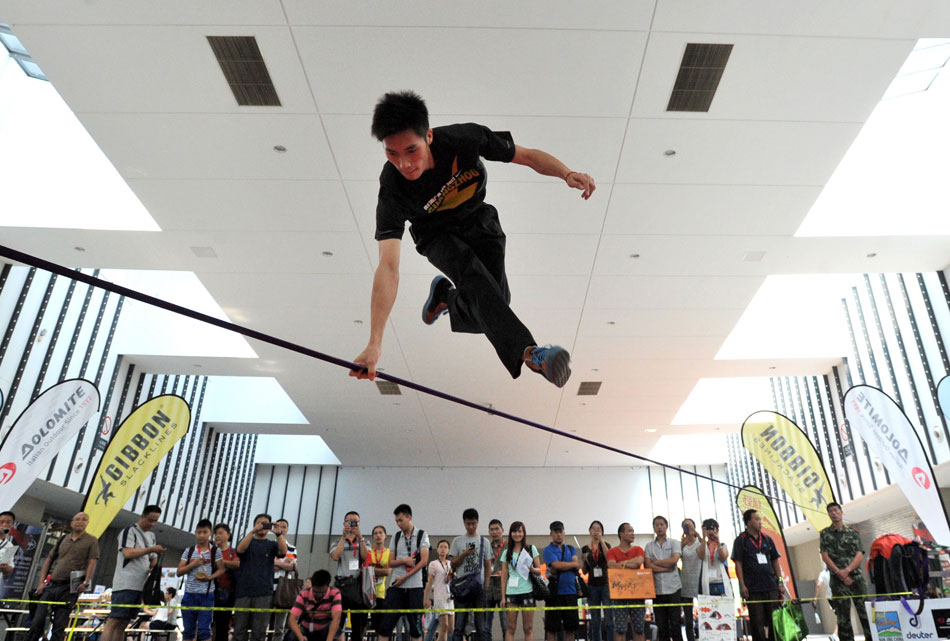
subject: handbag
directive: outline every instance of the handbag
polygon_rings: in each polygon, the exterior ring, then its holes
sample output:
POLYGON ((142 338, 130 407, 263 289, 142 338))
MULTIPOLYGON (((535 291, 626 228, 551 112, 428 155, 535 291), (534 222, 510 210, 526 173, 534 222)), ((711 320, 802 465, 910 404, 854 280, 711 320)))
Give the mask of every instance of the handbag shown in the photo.
POLYGON ((576 592, 579 598, 588 598, 590 594, 590 590, 588 584, 579 574, 575 573, 576 592))
POLYGON ((780 641, 802 641, 807 634, 807 626, 804 630, 799 623, 799 620, 804 625, 804 619, 799 605, 795 602, 790 601, 773 612, 772 617, 772 628, 775 632, 776 638, 780 641))
POLYGON ((550 593, 548 582, 541 576, 537 574, 531 573, 529 575, 529 579, 532 585, 532 595, 535 600, 541 600, 543 601, 549 599, 550 593))
POLYGON ((154 567, 150 570, 143 587, 142 594, 143 604, 147 606, 153 606, 161 604, 164 599, 164 591, 161 585, 162 571, 162 563, 163 555, 159 555, 158 559, 154 567))
POLYGON ((303 588, 304 584, 303 580, 298 577, 296 570, 291 570, 278 579, 277 587, 274 597, 274 607, 280 609, 289 609, 293 607, 296 601, 297 596, 303 588))
POLYGON ((480 580, 483 565, 484 539, 482 538, 479 545, 479 553, 478 558, 480 562, 477 566, 475 571, 460 577, 453 578, 450 584, 450 592, 453 599, 464 599, 476 596, 482 591, 482 585, 480 580))
POLYGON ((375 568, 371 565, 361 567, 361 595, 363 604, 370 608, 375 608, 377 600, 376 585, 375 568))

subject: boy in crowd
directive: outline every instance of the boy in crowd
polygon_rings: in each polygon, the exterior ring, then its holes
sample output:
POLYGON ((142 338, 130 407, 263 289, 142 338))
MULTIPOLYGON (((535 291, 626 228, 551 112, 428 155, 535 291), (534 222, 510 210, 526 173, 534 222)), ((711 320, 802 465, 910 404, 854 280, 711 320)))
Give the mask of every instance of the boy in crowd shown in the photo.
MULTIPOLYGON (((186 576, 184 595, 181 602, 183 607, 210 608, 214 607, 214 581, 224 573, 221 550, 210 542, 212 534, 212 522, 207 519, 202 519, 196 524, 195 535, 195 544, 184 551, 180 560, 177 571, 178 576, 186 576)), ((212 610, 201 610, 183 609, 182 614, 184 641, 204 641, 211 638, 212 610)))

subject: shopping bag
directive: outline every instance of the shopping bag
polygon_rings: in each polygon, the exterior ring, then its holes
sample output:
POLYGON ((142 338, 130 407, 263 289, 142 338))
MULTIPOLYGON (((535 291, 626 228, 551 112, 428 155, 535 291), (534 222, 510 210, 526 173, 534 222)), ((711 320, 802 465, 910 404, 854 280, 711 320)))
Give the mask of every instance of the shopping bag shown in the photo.
POLYGON ((303 580, 298 578, 296 570, 286 572, 285 576, 279 578, 273 601, 274 608, 281 609, 289 609, 293 607, 296 601, 297 596, 303 588, 304 584, 303 580))
POLYGON ((773 611, 772 618, 773 637, 779 641, 802 641, 807 634, 807 627, 803 630, 799 622, 804 623, 800 606, 793 602, 789 602, 773 611))
POLYGON ((375 608, 377 599, 375 569, 373 566, 364 566, 361 570, 362 602, 369 608, 375 608))

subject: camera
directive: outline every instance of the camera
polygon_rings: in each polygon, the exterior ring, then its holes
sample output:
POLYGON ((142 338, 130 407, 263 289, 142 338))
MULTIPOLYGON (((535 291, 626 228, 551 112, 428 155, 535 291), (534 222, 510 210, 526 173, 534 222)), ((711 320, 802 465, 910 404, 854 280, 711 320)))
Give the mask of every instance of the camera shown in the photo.
POLYGON ((353 520, 347 521, 347 525, 352 528, 355 528, 359 526, 359 521, 353 520))
POLYGON ((266 522, 261 524, 261 528, 264 530, 268 530, 272 529, 272 523, 266 522))

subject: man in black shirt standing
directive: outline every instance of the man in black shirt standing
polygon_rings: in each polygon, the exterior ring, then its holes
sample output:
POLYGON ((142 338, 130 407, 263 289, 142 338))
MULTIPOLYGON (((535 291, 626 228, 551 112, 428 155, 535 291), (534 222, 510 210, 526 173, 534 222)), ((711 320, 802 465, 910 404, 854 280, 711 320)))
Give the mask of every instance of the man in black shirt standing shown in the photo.
POLYGON ((396 297, 398 286, 400 243, 407 221, 418 252, 446 276, 435 276, 422 311, 423 322, 430 325, 443 314, 448 312, 453 332, 484 333, 513 378, 518 378, 523 364, 561 388, 570 376, 570 356, 562 346, 539 346, 529 331, 509 307, 510 296, 504 264, 505 238, 495 208, 485 202, 486 172, 482 159, 527 165, 540 174, 562 178, 569 187, 581 190, 583 199, 589 198, 596 186, 591 176, 570 170, 561 161, 543 151, 516 146, 509 132, 495 132, 476 124, 459 124, 430 129, 425 102, 414 92, 388 93, 376 104, 371 133, 383 143, 388 161, 381 172, 375 237, 379 243, 380 261, 375 273, 371 302, 371 335, 366 349, 353 360, 366 369, 350 373, 358 378, 375 379, 385 326, 396 297))
POLYGON ((765 628, 769 629, 768 639, 775 639, 772 629, 772 613, 780 604, 783 599, 780 589, 781 570, 778 561, 780 556, 772 539, 761 532, 761 516, 756 510, 750 509, 742 514, 747 529, 735 539, 732 558, 736 566, 736 573, 742 596, 747 602, 749 614, 752 641, 766 641, 765 628))

